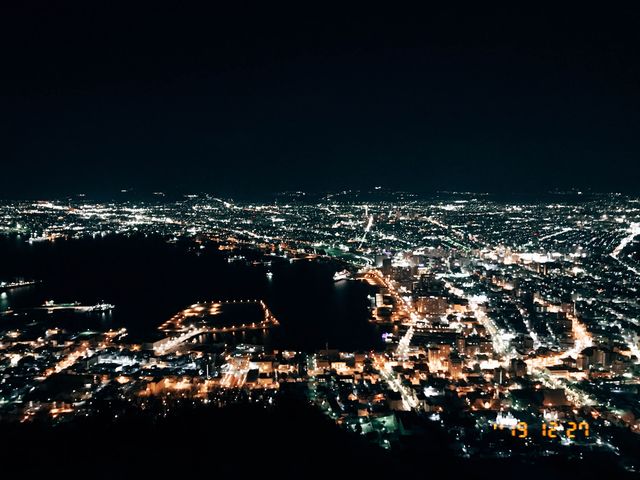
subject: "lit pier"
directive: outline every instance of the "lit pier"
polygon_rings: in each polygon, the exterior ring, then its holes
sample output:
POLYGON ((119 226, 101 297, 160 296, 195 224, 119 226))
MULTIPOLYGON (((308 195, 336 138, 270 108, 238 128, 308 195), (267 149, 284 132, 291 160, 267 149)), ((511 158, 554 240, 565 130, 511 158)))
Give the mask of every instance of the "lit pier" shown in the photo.
POLYGON ((251 300, 236 300, 218 301, 194 304, 180 312, 159 327, 159 330, 171 335, 153 345, 154 352, 158 355, 166 354, 176 349, 181 344, 201 334, 231 333, 255 330, 265 330, 279 325, 278 321, 262 300, 253 299, 251 300), (263 317, 261 321, 226 326, 204 325, 186 325, 187 322, 199 321, 204 322, 208 318, 221 314, 224 305, 249 305, 253 304, 259 306, 262 310, 263 317))

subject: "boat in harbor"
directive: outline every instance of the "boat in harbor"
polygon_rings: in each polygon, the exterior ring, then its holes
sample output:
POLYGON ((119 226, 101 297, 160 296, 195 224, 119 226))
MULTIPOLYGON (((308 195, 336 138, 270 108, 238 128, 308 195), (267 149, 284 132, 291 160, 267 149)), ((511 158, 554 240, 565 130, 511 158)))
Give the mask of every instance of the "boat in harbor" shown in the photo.
POLYGON ((332 279, 336 282, 349 279, 351 277, 351 273, 347 270, 345 269, 343 270, 335 273, 332 279))
POLYGON ((94 305, 82 305, 78 302, 64 303, 56 303, 52 300, 48 300, 43 304, 41 308, 46 309, 50 312, 54 310, 71 310, 87 312, 104 312, 113 310, 116 306, 114 305, 102 302, 94 305))
POLYGON ((16 288, 36 285, 40 281, 34 280, 18 280, 14 281, 0 281, 0 290, 6 290, 16 288))
POLYGON ((56 308, 60 309, 69 308, 75 308, 80 306, 80 303, 78 302, 61 303, 59 304, 54 302, 54 300, 46 300, 42 306, 48 308, 56 308))
POLYGON ((115 305, 102 302, 99 303, 95 305, 91 306, 90 306, 88 311, 97 312, 104 312, 113 310, 115 307, 115 305))

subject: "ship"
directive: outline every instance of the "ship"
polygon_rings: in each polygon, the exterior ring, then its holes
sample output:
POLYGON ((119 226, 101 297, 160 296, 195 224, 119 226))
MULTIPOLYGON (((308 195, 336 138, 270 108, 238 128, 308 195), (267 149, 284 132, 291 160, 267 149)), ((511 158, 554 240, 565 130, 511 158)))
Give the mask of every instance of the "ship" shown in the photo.
POLYGON ((0 281, 0 290, 16 288, 20 287, 31 286, 36 284, 39 282, 36 280, 17 280, 15 281, 0 281))
POLYGON ((349 279, 351 277, 351 273, 347 270, 345 269, 343 270, 335 273, 332 279, 336 282, 349 279))
POLYGON ((89 307, 88 310, 89 311, 101 312, 110 311, 114 309, 115 307, 114 305, 102 302, 101 302, 97 304, 89 307))
POLYGON ((78 302, 65 303, 57 304, 52 300, 48 300, 44 302, 43 307, 52 308, 62 309, 67 308, 75 308, 80 306, 80 303, 78 302))
POLYGON ((104 312, 113 310, 115 307, 114 305, 102 302, 94 305, 82 305, 78 302, 66 303, 62 303, 58 304, 51 300, 47 300, 40 308, 46 309, 50 312, 54 310, 71 310, 83 312, 104 312))

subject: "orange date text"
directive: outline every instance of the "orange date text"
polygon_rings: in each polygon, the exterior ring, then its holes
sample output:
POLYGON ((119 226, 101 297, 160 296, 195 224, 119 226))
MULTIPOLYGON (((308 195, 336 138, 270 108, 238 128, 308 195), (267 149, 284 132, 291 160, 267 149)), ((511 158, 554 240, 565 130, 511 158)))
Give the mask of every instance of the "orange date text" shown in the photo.
MULTIPOLYGON (((573 439, 577 438, 578 436, 589 437, 590 433, 589 429, 589 425, 586 421, 578 422, 571 421, 563 423, 553 421, 548 422, 543 422, 540 426, 539 434, 543 437, 552 439, 557 438, 563 433, 566 438, 573 439)), ((510 426, 494 423, 493 430, 510 430, 513 437, 522 438, 526 438, 530 437, 530 428, 527 422, 518 422, 517 424, 510 426)))

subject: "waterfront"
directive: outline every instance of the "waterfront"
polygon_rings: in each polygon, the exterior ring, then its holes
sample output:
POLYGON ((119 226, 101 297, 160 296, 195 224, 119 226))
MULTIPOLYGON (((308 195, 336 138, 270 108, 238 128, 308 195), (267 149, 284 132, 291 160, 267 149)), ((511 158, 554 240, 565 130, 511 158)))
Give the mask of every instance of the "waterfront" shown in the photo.
POLYGON ((635 415, 638 371, 637 328, 637 201, 633 199, 600 199, 577 205, 513 204, 465 200, 442 203, 351 204, 341 203, 274 205, 235 204, 206 197, 170 204, 79 204, 71 207, 52 202, 6 204, 4 210, 6 239, 0 280, 10 283, 0 300, 14 311, 1 317, 4 383, 0 384, 0 414, 8 421, 57 424, 104 416, 112 420, 144 414, 153 422, 194 406, 221 408, 244 403, 270 409, 287 397, 310 403, 343 429, 397 454, 405 450, 407 440, 421 449, 437 445, 461 459, 542 459, 549 455, 568 461, 578 458, 633 472, 636 468, 638 419, 635 415), (27 279, 40 282, 24 289, 16 284, 27 279), (394 329, 382 345, 382 329, 394 329))
POLYGON ((254 332, 238 337, 239 341, 265 343, 272 347, 309 351, 326 346, 343 349, 369 349, 379 347, 381 340, 376 328, 368 322, 368 294, 373 292, 366 284, 354 281, 333 282, 332 275, 337 267, 331 261, 290 261, 271 257, 273 277, 267 277, 265 266, 240 261, 228 262, 228 256, 217 250, 213 243, 195 251, 188 242, 173 244, 157 237, 123 237, 111 236, 88 239, 30 243, 16 236, 0 238, 0 254, 4 260, 0 268, 0 278, 32 277, 43 281, 39 284, 10 290, 0 295, 0 310, 28 308, 42 305, 45 301, 74 302, 91 305, 104 301, 115 305, 113 312, 76 315, 70 312, 56 312, 54 318, 81 316, 88 328, 127 328, 133 338, 144 340, 154 339, 158 334, 157 327, 186 306, 199 301, 246 299, 263 299, 281 322, 281 326, 266 333, 254 332))

